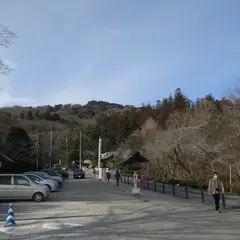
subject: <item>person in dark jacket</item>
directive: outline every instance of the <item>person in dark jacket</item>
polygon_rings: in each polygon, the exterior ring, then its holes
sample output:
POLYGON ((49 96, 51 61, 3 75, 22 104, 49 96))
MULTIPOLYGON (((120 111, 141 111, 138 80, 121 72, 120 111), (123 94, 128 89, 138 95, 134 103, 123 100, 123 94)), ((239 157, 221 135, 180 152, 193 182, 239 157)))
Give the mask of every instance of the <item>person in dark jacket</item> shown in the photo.
POLYGON ((110 179, 111 175, 109 171, 106 173, 108 182, 110 181, 110 179))
POLYGON ((115 176, 116 182, 116 186, 119 187, 119 181, 121 178, 119 171, 117 169, 115 176))
POLYGON ((92 168, 93 177, 95 180, 96 176, 96 172, 95 168, 92 168))

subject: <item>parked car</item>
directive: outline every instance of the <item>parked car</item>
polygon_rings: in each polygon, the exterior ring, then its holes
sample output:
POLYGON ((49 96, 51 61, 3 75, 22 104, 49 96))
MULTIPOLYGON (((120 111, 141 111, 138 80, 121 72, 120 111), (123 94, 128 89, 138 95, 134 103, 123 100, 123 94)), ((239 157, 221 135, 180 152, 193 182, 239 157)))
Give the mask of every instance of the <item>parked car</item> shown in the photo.
POLYGON ((77 169, 73 171, 73 175, 74 179, 81 178, 85 178, 85 171, 84 173, 83 169, 77 169))
POLYGON ((57 176, 62 177, 62 175, 58 172, 51 169, 43 169, 42 171, 47 173, 52 176, 57 176))
POLYGON ((52 176, 56 176, 61 177, 64 181, 65 177, 58 171, 53 169, 46 169, 42 170, 42 171, 52 176))
POLYGON ((61 175, 64 179, 69 178, 69 173, 67 171, 63 170, 60 168, 51 168, 50 170, 56 171, 57 172, 61 174, 61 175))
POLYGON ((45 169, 41 171, 45 173, 46 173, 51 176, 54 177, 55 177, 56 180, 58 178, 61 182, 61 184, 64 180, 64 179, 61 174, 56 171, 54 171, 49 169, 45 169))
POLYGON ((46 185, 52 193, 52 191, 57 191, 59 188, 59 183, 58 185, 57 181, 51 179, 43 178, 42 176, 30 173, 26 173, 25 175, 29 178, 36 183, 46 185))
POLYGON ((42 177, 46 177, 46 178, 55 180, 60 184, 58 185, 62 185, 63 181, 63 178, 62 177, 49 175, 48 173, 40 171, 29 171, 31 172, 26 172, 23 174, 30 173, 31 173, 42 176, 42 177))
POLYGON ((0 174, 0 199, 7 199, 5 200, 16 199, 18 200, 23 199, 31 199, 37 202, 39 202, 43 201, 48 198, 50 193, 49 189, 45 185, 39 184, 36 183, 26 176, 22 174, 0 174))

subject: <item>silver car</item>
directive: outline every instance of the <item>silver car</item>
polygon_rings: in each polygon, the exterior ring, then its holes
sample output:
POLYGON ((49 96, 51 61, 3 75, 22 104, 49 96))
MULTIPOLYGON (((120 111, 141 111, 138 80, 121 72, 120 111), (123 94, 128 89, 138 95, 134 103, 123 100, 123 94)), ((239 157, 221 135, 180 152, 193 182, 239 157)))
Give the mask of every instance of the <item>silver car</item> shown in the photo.
POLYGON ((30 179, 26 176, 22 174, 0 174, 0 199, 31 199, 37 202, 40 202, 48 198, 48 197, 50 193, 49 189, 45 185, 39 184, 37 184, 30 179))
POLYGON ((26 173, 25 175, 30 179, 36 183, 46 185, 49 189, 51 192, 56 191, 59 189, 59 185, 58 185, 57 181, 50 179, 44 178, 39 175, 34 174, 30 173, 26 173))
POLYGON ((23 173, 26 174, 30 173, 38 175, 43 177, 47 177, 45 178, 56 180, 61 186, 63 182, 63 178, 58 176, 52 176, 44 172, 38 171, 34 172, 27 172, 23 173))

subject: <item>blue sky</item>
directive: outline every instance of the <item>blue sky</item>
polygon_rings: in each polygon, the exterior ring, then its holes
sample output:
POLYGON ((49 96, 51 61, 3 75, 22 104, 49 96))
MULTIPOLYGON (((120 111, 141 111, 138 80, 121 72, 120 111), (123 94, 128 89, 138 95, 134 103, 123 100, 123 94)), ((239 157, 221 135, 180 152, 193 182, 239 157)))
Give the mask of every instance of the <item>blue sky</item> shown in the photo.
POLYGON ((141 105, 143 103, 154 103, 158 99, 166 97, 178 87, 192 99, 211 93, 218 97, 228 94, 228 89, 232 87, 237 83, 236 79, 240 76, 240 0, 130 0, 50 0, 0 0, 0 22, 16 33, 18 37, 15 44, 9 48, 0 50, 1 56, 15 69, 7 76, 0 76, 0 105, 39 105, 65 103, 75 103, 84 104, 90 100, 103 100, 125 104, 141 105))

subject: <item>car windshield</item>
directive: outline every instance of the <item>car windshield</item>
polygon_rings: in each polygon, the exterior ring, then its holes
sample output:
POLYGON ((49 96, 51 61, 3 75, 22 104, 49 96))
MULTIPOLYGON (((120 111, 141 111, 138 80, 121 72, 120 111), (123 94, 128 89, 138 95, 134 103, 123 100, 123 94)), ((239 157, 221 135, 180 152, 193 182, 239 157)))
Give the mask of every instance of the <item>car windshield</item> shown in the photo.
POLYGON ((46 173, 52 176, 59 176, 53 171, 51 171, 47 170, 46 173))
POLYGON ((38 172, 35 174, 45 179, 49 178, 51 176, 45 175, 46 174, 39 172, 41 173, 38 172))
POLYGON ((37 180, 41 179, 39 180, 43 180, 43 177, 39 175, 33 174, 28 175, 32 178, 30 179, 37 178, 39 179, 37 180))
POLYGON ((44 179, 48 178, 47 177, 43 175, 39 174, 37 175, 44 179))

